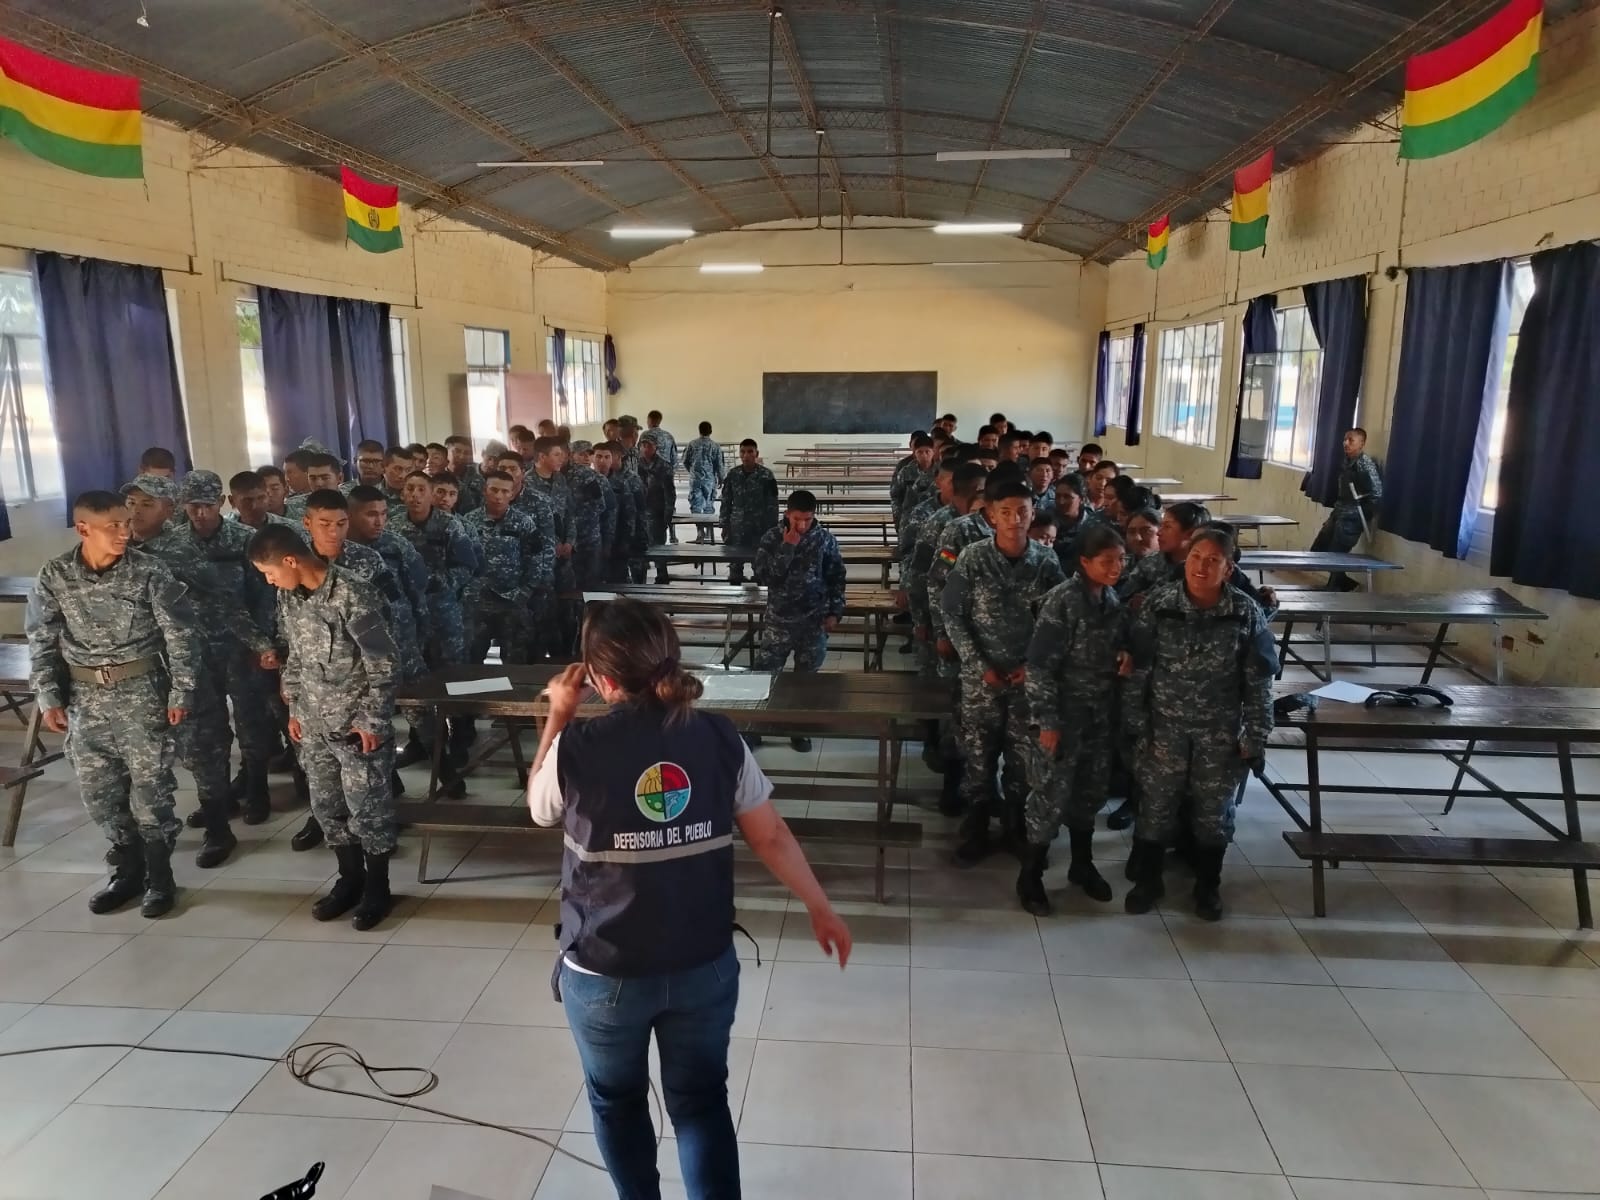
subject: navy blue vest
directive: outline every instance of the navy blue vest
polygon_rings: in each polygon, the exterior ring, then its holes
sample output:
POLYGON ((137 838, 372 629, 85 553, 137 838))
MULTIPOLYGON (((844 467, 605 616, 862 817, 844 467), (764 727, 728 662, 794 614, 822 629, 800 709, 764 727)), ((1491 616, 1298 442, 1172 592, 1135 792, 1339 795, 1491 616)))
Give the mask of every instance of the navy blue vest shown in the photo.
POLYGON ((565 798, 561 945, 564 953, 585 969, 609 976, 642 976, 684 970, 716 959, 731 943, 734 917, 732 840, 734 800, 745 748, 729 719, 692 711, 685 719, 669 724, 665 710, 642 704, 619 705, 603 716, 567 726, 559 743, 557 768, 565 798))

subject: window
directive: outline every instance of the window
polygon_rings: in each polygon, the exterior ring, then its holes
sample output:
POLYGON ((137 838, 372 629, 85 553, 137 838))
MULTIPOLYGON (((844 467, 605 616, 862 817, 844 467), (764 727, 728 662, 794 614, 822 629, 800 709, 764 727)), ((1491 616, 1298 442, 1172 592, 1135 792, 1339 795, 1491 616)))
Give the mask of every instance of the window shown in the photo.
POLYGON ((390 316, 391 365, 396 401, 397 439, 400 444, 408 444, 412 439, 411 388, 407 323, 404 318, 390 316))
POLYGON ((464 326, 471 435, 476 451, 481 451, 490 439, 505 440, 506 423, 506 395, 505 378, 509 365, 509 335, 506 331, 464 326))
POLYGON ((274 462, 263 367, 259 302, 254 299, 237 299, 235 305, 235 311, 242 381, 248 456, 252 466, 268 465, 274 462))
POLYGON ((1534 279, 1529 260, 1523 259, 1514 264, 1513 294, 1508 324, 1508 334, 1504 360, 1493 400, 1493 421, 1489 437, 1487 468, 1479 508, 1492 512, 1497 506, 1499 477, 1512 369, 1518 344, 1521 324, 1534 291, 1534 279))
POLYGON ((1216 321, 1161 331, 1156 384, 1155 434, 1188 444, 1210 448, 1215 445, 1216 413, 1221 371, 1222 322, 1216 321))
POLYGON ((25 272, 0 271, 0 488, 9 504, 63 496, 64 485, 45 376, 41 317, 31 277, 25 272))
MULTIPOLYGON (((603 338, 567 333, 565 337, 566 358, 563 382, 565 398, 563 403, 561 387, 556 389, 556 421, 569 426, 599 422, 602 410, 602 372, 603 338)), ((553 373, 556 356, 554 334, 546 338, 546 363, 553 373)))
POLYGON ((1279 348, 1275 354, 1250 356, 1252 361, 1246 363, 1246 412, 1261 413, 1267 424, 1266 461, 1301 470, 1310 470, 1322 354, 1304 306, 1292 306, 1277 310, 1274 316, 1279 348), (1259 398, 1250 394, 1259 389, 1259 398))
POLYGON ((1109 338, 1106 407, 1107 425, 1126 428, 1128 418, 1131 383, 1133 336, 1129 333, 1109 338))

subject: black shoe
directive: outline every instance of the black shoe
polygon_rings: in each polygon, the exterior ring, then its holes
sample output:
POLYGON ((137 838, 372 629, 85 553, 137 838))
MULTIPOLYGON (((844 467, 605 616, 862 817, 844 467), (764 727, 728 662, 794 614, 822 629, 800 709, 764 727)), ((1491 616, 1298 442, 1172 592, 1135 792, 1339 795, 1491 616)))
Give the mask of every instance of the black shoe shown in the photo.
POLYGON ((1194 913, 1200 919, 1211 922, 1219 921, 1224 913, 1220 893, 1220 877, 1222 864, 1226 851, 1226 846, 1208 846, 1196 845, 1191 848, 1190 858, 1195 870, 1195 881, 1193 891, 1194 913))
POLYGON ((1036 917, 1050 916, 1051 906, 1043 882, 1043 876, 1048 847, 1029 844, 1022 856, 1022 863, 1016 884, 1016 893, 1023 909, 1036 917))
POLYGON ((223 865, 237 845, 237 838, 225 824, 216 829, 207 831, 204 842, 195 859, 196 866, 203 869, 209 869, 223 865))
POLYGON ((395 766, 399 770, 428 760, 430 756, 430 749, 423 744, 417 736, 413 729, 409 735, 406 743, 396 755, 395 766))
POLYGON ((185 823, 189 828, 196 829, 204 828, 206 824, 206 816, 203 808, 198 808, 189 814, 185 819, 185 823))
POLYGON ((954 864, 959 867, 975 866, 992 853, 994 848, 989 831, 989 808, 980 801, 969 809, 959 831, 960 841, 953 855, 954 864))
POLYGON ((242 769, 245 773, 245 793, 242 805, 242 819, 244 824, 254 826, 266 822, 271 816, 270 798, 266 765, 259 763, 248 763, 242 769))
POLYGON ((340 871, 328 894, 318 899, 312 906, 312 915, 316 921, 326 922, 338 918, 356 907, 362 897, 366 878, 362 853, 359 845, 353 844, 333 847, 340 871))
POLYGON ((745 733, 742 736, 746 746, 753 750, 761 748, 764 743, 763 735, 759 733, 745 733))
POLYGON ((960 792, 962 766, 958 763, 945 766, 943 772, 939 809, 941 814, 950 817, 961 816, 966 810, 966 804, 960 792))
POLYGON ((1119 807, 1107 818, 1106 825, 1109 830, 1119 831, 1129 828, 1134 822, 1136 814, 1136 805, 1132 799, 1125 799, 1119 807))
POLYGON ((292 786, 297 804, 302 807, 310 807, 310 801, 308 781, 302 769, 296 764, 292 771, 292 786))
POLYGON ((800 736, 795 736, 790 739, 792 748, 797 752, 804 753, 812 752, 813 747, 813 742, 810 737, 800 736))
POLYGON ((1159 843, 1135 839, 1130 861, 1130 870, 1135 877, 1135 886, 1125 895, 1124 910, 1131 914, 1147 914, 1165 894, 1162 876, 1164 861, 1164 847, 1159 843))
POLYGON ((247 767, 242 761, 240 766, 230 781, 229 788, 229 799, 237 803, 245 799, 247 792, 247 767))
POLYGON ((908 638, 898 649, 898 653, 903 654, 910 654, 914 652, 915 648, 914 642, 908 638))
POLYGON ((1092 899, 1102 903, 1109 902, 1113 896, 1111 886, 1096 869, 1092 860, 1092 830, 1069 830, 1072 857, 1067 876, 1069 882, 1077 886, 1092 899))
POLYGON ((390 853, 364 855, 365 875, 365 885, 351 921, 354 930, 363 931, 372 929, 385 919, 393 907, 393 898, 390 891, 388 870, 390 853))
POLYGON ((292 850, 298 852, 309 850, 321 844, 324 839, 323 831, 315 815, 309 815, 304 825, 291 839, 290 845, 292 850))
POLYGON ((154 919, 166 915, 175 906, 176 886, 171 867, 171 848, 163 841, 148 841, 143 844, 145 890, 141 911, 143 918, 154 919))
POLYGON ((92 913, 102 915, 116 911, 144 894, 145 886, 144 848, 141 842, 126 845, 113 844, 105 857, 113 870, 106 886, 91 897, 87 905, 92 913))

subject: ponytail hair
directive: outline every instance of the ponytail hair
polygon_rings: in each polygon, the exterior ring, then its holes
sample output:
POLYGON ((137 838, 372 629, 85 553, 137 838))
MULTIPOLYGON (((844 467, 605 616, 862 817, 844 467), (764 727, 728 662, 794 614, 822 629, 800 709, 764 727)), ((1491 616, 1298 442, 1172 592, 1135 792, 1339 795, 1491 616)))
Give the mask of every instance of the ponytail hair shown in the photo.
POLYGON ((685 669, 681 661, 681 647, 676 630, 660 610, 636 600, 621 598, 588 605, 581 638, 582 659, 593 674, 610 679, 631 701, 665 709, 671 721, 685 717, 704 690, 701 681, 685 669))

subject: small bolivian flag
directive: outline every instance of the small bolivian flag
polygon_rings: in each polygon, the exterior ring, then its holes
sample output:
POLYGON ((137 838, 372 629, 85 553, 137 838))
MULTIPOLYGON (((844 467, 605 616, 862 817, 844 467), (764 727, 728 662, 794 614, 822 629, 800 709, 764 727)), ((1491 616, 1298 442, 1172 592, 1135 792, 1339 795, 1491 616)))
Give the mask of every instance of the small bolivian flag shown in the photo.
POLYGON ((373 183, 345 166, 341 166, 344 206, 347 219, 347 238, 367 251, 381 253, 398 249, 403 243, 399 224, 398 187, 373 183))
POLYGON ((1166 260, 1169 237, 1170 213, 1147 227, 1147 264, 1152 269, 1159 269, 1166 260))
POLYGON ((109 178, 139 178, 143 177, 139 81, 135 77, 104 74, 50 58, 8 40, 0 39, 0 134, 41 159, 80 173, 109 178))
POLYGON ((1402 158, 1427 158, 1447 154, 1477 141, 1507 121, 1535 92, 1542 25, 1542 0, 1513 0, 1484 23, 1448 45, 1411 58, 1406 65, 1400 153, 1402 158))
POLYGON ((1230 231, 1230 250, 1243 251, 1265 246, 1268 218, 1268 205, 1274 153, 1270 148, 1256 160, 1235 172, 1230 231))

